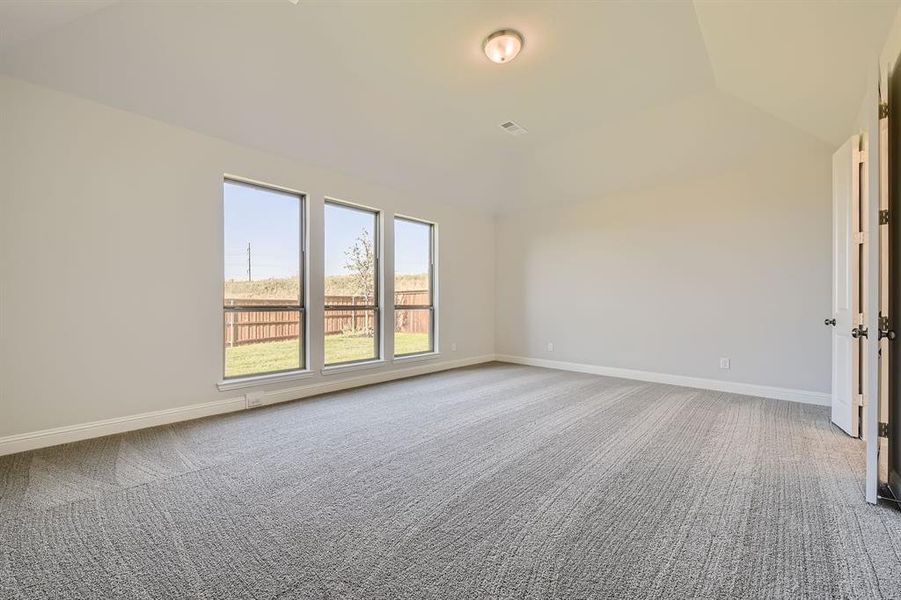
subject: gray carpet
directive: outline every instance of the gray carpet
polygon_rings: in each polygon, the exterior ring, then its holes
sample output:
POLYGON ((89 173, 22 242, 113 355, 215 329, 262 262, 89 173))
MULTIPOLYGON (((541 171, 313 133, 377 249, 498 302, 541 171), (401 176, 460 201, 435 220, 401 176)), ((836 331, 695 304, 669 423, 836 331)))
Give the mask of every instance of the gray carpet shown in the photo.
POLYGON ((823 407, 495 363, 255 410, 0 458, 0 598, 362 598, 901 598, 901 511, 863 503, 863 446, 833 428, 823 407))

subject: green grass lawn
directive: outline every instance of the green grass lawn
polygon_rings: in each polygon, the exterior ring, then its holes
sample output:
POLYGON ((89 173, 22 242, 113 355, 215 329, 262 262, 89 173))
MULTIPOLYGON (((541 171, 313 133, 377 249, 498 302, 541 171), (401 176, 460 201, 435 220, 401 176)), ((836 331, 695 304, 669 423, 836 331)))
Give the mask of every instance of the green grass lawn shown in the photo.
MULTIPOLYGON (((226 377, 232 377, 299 368, 298 344, 297 340, 278 341, 244 345, 226 349, 226 377)), ((325 345, 326 362, 330 364, 373 358, 375 352, 372 337, 341 334, 326 336, 325 345)), ((395 354, 404 354, 429 351, 429 336, 425 333, 395 333, 395 354)))

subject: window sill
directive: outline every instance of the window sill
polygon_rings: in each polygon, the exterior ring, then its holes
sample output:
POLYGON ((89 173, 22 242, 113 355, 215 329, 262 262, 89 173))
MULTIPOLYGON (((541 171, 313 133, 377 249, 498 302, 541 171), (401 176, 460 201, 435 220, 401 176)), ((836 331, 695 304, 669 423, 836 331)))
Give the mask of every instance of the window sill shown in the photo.
POLYGON ((321 371, 321 375, 331 375, 338 374, 350 371, 363 370, 377 368, 386 364, 383 359, 378 359, 376 360, 372 360, 354 363, 342 364, 323 367, 321 371))
POLYGON ((219 391, 226 391, 230 390, 254 387, 266 384, 304 379, 310 377, 314 374, 312 370, 304 370, 300 371, 296 371, 244 377, 232 379, 224 380, 217 383, 217 387, 219 391))
POLYGON ((435 351, 429 352, 399 356, 394 358, 393 362, 398 363, 415 362, 434 359, 440 357, 440 352, 435 351))

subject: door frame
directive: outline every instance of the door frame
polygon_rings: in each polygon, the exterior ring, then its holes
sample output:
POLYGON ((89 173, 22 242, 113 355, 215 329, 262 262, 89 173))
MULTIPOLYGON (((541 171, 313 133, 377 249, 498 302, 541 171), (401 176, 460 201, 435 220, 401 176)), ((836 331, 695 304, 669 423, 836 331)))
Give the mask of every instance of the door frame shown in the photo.
POLYGON ((891 302, 891 268, 893 264, 891 246, 891 230, 889 218, 882 219, 883 215, 891 216, 891 202, 889 192, 890 168, 889 155, 890 141, 888 69, 882 69, 879 77, 878 110, 878 121, 879 223, 879 300, 878 375, 879 379, 876 417, 878 433, 875 438, 876 444, 875 454, 876 468, 877 496, 882 484, 888 483, 890 479, 888 439, 880 424, 888 424, 890 395, 892 383, 891 368, 891 336, 883 337, 882 330, 893 334, 891 302))
POLYGON ((876 77, 870 80, 876 82, 867 95, 866 120, 862 134, 863 146, 866 152, 861 174, 861 200, 866 201, 864 230, 870 243, 864 245, 863 278, 861 305, 868 334, 863 340, 862 365, 861 372, 864 397, 862 432, 866 445, 865 497, 867 502, 875 505, 878 501, 879 441, 878 431, 880 395, 879 314, 881 294, 880 261, 881 248, 879 211, 880 207, 880 154, 879 134, 880 128, 879 109, 880 97, 878 86, 881 76, 877 69, 876 77))

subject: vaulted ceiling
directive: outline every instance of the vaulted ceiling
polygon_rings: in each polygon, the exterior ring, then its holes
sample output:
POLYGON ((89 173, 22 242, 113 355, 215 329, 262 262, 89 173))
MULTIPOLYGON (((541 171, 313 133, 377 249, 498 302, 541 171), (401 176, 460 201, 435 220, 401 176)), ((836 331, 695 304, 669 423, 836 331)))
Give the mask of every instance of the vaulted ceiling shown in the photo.
POLYGON ((135 1, 23 2, 0 2, 0 72, 194 130, 445 201, 468 202, 499 212, 550 199, 571 202, 715 171, 775 144, 796 143, 834 147, 852 132, 867 80, 899 5, 896 0, 818 2, 787 0, 780 2, 396 2, 152 2, 135 1), (516 28, 526 37, 522 54, 508 65, 491 64, 480 51, 484 36, 500 27, 516 28), (528 135, 512 138, 497 126, 510 119, 530 130, 528 135))

